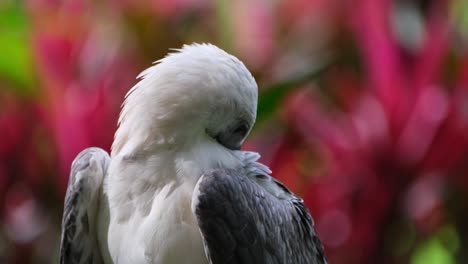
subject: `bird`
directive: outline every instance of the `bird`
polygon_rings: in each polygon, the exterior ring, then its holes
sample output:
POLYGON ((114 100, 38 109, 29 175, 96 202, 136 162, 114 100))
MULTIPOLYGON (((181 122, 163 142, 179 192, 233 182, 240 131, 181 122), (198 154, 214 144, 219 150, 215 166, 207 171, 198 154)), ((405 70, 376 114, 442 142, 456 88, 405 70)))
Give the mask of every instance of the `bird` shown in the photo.
POLYGON ((225 263, 280 264, 327 264, 327 259, 322 244, 314 228, 313 220, 303 201, 282 184, 271 176, 271 170, 259 161, 260 155, 254 152, 242 151, 241 147, 255 123, 258 97, 258 88, 254 77, 240 60, 212 44, 190 44, 174 50, 137 76, 138 82, 127 93, 123 102, 110 153, 95 147, 84 149, 73 161, 65 197, 60 249, 60 263, 77 263, 214 264, 225 263))

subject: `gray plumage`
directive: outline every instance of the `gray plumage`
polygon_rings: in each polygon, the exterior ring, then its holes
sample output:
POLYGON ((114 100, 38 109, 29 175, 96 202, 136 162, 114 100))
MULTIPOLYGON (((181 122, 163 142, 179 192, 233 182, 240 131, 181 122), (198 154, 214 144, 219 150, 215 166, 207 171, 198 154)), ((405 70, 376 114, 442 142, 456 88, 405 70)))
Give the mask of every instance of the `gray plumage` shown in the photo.
POLYGON ((68 186, 65 199, 62 226, 62 230, 60 254, 60 264, 91 263, 96 264, 102 262, 99 248, 97 242, 95 220, 100 190, 102 186, 102 181, 106 173, 110 160, 109 155, 101 149, 97 148, 88 148, 83 151, 77 156, 72 165, 68 186))
MULTIPOLYGON (((275 264, 323 264, 327 263, 321 243, 315 232, 312 219, 302 200, 293 195, 285 186, 268 175, 269 170, 261 164, 252 160, 246 164, 247 175, 242 170, 222 169, 217 169, 207 172, 200 180, 194 195, 193 210, 196 216, 205 244, 205 250, 211 264, 231 263, 258 264, 262 263, 275 264)), ((246 156, 253 156, 248 152, 242 152, 246 156)))

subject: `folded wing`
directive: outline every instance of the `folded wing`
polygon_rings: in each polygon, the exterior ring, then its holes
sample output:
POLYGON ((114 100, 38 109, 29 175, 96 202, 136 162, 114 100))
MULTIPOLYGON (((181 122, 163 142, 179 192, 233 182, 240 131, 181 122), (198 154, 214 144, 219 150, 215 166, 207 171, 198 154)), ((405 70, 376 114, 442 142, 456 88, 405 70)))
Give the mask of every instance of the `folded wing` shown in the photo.
POLYGON ((259 156, 245 151, 246 168, 238 170, 220 169, 211 171, 202 176, 197 185, 192 202, 192 209, 197 219, 204 241, 206 253, 212 264, 229 263, 246 263, 317 264, 327 263, 321 243, 315 232, 312 219, 301 199, 293 195, 288 189, 268 175, 269 169, 254 160, 259 156))
POLYGON ((97 242, 96 227, 96 218, 99 202, 99 198, 102 191, 102 183, 109 165, 110 159, 108 153, 101 149, 97 148, 88 148, 81 152, 73 161, 67 190, 65 200, 62 224, 62 230, 60 254, 60 264, 102 263, 102 261, 97 242))

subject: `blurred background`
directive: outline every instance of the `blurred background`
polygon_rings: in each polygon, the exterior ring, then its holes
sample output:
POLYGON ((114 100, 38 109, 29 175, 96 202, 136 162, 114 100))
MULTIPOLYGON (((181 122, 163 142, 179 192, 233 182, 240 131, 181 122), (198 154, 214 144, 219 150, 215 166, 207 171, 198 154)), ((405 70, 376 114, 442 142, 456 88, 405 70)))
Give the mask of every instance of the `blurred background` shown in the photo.
POLYGON ((109 150, 123 96, 136 82, 136 75, 167 53, 169 48, 179 48, 183 43, 210 42, 239 57, 253 73, 259 85, 260 93, 257 125, 244 148, 262 153, 262 161, 270 166, 274 175, 304 199, 311 212, 331 263, 388 263, 439 264, 466 263, 468 250, 468 0, 401 1, 381 0, 114 0, 0 0, 0 263, 58 263, 59 240, 63 201, 71 162, 79 151, 87 147, 96 146, 109 150))

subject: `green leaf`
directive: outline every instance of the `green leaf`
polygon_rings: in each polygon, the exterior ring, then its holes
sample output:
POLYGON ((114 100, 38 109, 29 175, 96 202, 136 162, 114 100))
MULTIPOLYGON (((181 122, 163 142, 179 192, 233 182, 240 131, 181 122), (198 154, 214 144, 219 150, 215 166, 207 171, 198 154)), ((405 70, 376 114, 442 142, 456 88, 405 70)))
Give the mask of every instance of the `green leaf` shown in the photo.
POLYGON ((438 238, 433 238, 424 242, 419 246, 411 257, 410 264, 454 264, 455 262, 453 257, 451 253, 441 242, 438 238))
POLYGON ((259 96, 258 106, 257 113, 257 123, 261 123, 269 118, 276 113, 279 105, 285 96, 295 89, 299 88, 303 85, 308 82, 316 79, 324 73, 330 63, 326 63, 304 75, 299 76, 295 78, 282 82, 278 83, 266 88, 259 96))
POLYGON ((217 0, 213 3, 215 3, 215 12, 217 24, 217 29, 218 33, 219 43, 225 50, 230 51, 232 50, 233 41, 233 37, 232 12, 232 6, 233 2, 226 0, 217 0))
POLYGON ((468 1, 464 0, 456 0, 452 2, 451 9, 451 15, 455 25, 455 27, 458 31, 461 34, 466 38, 468 38, 468 1))
POLYGON ((0 52, 0 79, 3 79, 10 83, 21 92, 28 93, 32 87, 33 81, 32 54, 31 55, 29 36, 29 25, 23 8, 19 2, 11 1, 12 2, 0 4, 0 42, 2 45, 2 52, 0 52))

